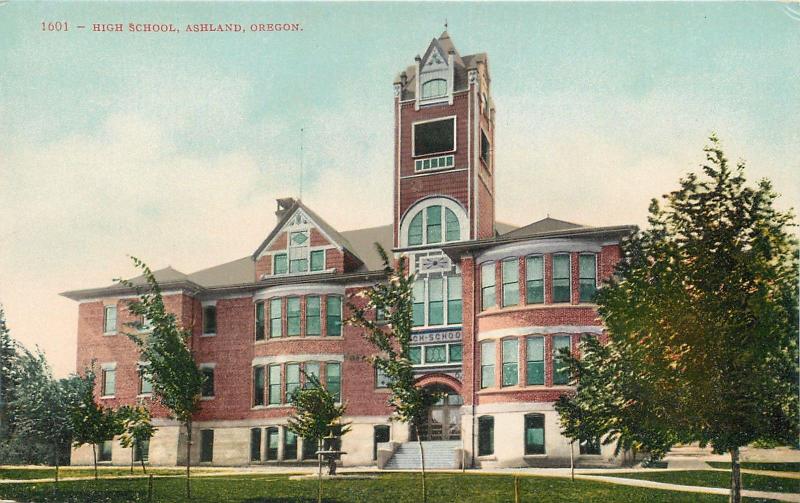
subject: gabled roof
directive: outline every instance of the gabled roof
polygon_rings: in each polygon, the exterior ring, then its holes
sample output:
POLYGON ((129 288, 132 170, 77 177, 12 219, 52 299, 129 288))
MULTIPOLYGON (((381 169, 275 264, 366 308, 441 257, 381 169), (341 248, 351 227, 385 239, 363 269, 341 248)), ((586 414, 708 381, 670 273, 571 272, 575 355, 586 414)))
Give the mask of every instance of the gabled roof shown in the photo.
POLYGON ((252 255, 252 259, 257 259, 262 252, 282 230, 286 224, 298 210, 302 210, 314 223, 318 228, 332 240, 334 245, 348 251, 360 259, 354 252, 351 245, 344 236, 343 236, 316 213, 306 206, 298 199, 285 198, 280 201, 290 202, 289 207, 283 211, 281 216, 277 224, 266 238, 252 255))
MULTIPOLYGON (((133 287, 122 285, 118 283, 103 287, 63 292, 59 295, 75 300, 80 300, 86 298, 101 296, 110 296, 123 295, 137 293, 137 289, 148 285, 144 275, 139 275, 129 280, 133 285, 133 287)), ((195 291, 201 290, 202 286, 194 281, 187 275, 169 266, 152 272, 162 290, 173 289, 183 289, 195 291)))
POLYGON ((588 227, 583 225, 552 218, 548 216, 549 217, 539 220, 527 225, 504 233, 500 231, 501 237, 506 238, 524 237, 531 236, 545 232, 559 231, 584 227, 588 227))

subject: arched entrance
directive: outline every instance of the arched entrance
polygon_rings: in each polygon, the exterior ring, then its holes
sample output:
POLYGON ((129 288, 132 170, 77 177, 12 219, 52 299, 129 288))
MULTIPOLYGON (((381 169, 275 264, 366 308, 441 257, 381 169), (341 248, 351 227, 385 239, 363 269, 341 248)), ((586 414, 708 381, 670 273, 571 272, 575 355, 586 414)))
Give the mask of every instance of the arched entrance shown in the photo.
MULTIPOLYGON (((463 399, 455 390, 445 384, 434 384, 428 387, 435 392, 442 393, 442 397, 433 405, 428 410, 425 417, 419 427, 419 435, 422 441, 454 440, 461 440, 461 408, 463 404, 463 399)), ((416 439, 412 429, 412 441, 416 439)))

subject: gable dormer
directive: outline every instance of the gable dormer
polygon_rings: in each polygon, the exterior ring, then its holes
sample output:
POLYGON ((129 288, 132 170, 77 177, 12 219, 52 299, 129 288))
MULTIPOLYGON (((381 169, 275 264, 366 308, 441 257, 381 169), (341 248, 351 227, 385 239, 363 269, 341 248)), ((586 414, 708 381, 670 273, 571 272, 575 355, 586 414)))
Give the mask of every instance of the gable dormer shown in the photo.
POLYGON ((330 273, 341 273, 360 265, 362 261, 349 250, 349 243, 333 228, 298 200, 291 198, 278 199, 278 208, 276 212, 278 224, 254 253, 253 258, 256 265, 256 281, 274 277, 330 273))
MULTIPOLYGON (((440 43, 440 39, 432 39, 423 57, 415 58, 417 65, 416 74, 416 110, 421 106, 438 103, 445 103, 452 104, 455 75, 454 71, 457 54, 451 44, 440 43)), ((446 31, 442 36, 446 36, 446 31)))

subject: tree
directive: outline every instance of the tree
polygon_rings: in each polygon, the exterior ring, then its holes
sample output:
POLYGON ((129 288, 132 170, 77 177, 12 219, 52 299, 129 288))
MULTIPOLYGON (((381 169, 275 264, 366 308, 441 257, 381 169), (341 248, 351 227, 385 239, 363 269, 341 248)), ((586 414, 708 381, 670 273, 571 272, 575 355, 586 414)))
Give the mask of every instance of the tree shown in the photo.
POLYGON ((140 460, 143 472, 146 473, 144 461, 144 457, 141 453, 142 444, 150 441, 156 430, 151 421, 151 416, 149 411, 142 403, 132 406, 122 406, 118 412, 120 418, 123 432, 120 437, 120 446, 131 449, 131 473, 133 473, 133 468, 135 460, 135 452, 140 452, 140 460))
POLYGON ((655 199, 650 205, 649 228, 633 236, 626 244, 616 277, 598 293, 599 312, 609 332, 608 348, 584 345, 585 363, 574 366, 578 383, 576 396, 558 404, 568 430, 580 421, 580 415, 600 415, 597 428, 607 434, 663 448, 677 441, 695 441, 731 455, 731 502, 741 502, 740 447, 759 440, 796 444, 798 436, 798 245, 788 230, 794 226, 792 212, 782 212, 773 207, 777 196, 768 180, 760 180, 755 187, 747 186, 742 162, 732 169, 713 135, 701 174, 691 173, 681 180, 679 189, 665 195, 663 208, 655 199), (597 387, 581 383, 600 375, 602 364, 616 367, 608 377, 623 380, 608 387, 600 405, 614 404, 618 407, 593 407, 589 395, 597 387), (638 432, 633 427, 633 418, 643 419, 638 432))
POLYGON ((394 418, 400 421, 411 425, 417 438, 420 451, 422 487, 422 501, 427 501, 425 481, 425 467, 423 446, 419 432, 419 426, 429 407, 438 400, 439 395, 426 388, 416 386, 412 363, 409 355, 412 326, 412 311, 414 275, 406 275, 406 258, 400 256, 394 269, 390 264, 389 258, 385 250, 376 242, 377 250, 383 260, 387 281, 360 292, 358 297, 367 299, 365 303, 348 302, 349 308, 353 314, 347 322, 364 330, 363 337, 374 346, 378 353, 370 359, 374 367, 385 374, 391 392, 388 403, 394 410, 394 418), (384 312, 385 322, 378 324, 370 312, 384 312))
POLYGON ((149 363, 142 368, 142 375, 152 383, 154 398, 171 412, 172 417, 184 427, 187 435, 186 456, 186 486, 187 498, 191 497, 190 480, 192 430, 192 418, 200 407, 200 398, 204 377, 197 365, 188 345, 191 335, 190 330, 179 325, 174 313, 167 312, 159 285, 150 268, 139 259, 132 257, 133 264, 142 270, 148 289, 143 292, 127 280, 116 280, 122 285, 137 289, 139 300, 128 306, 132 313, 146 320, 149 326, 149 334, 133 333, 126 334, 139 348, 141 359, 149 363))
MULTIPOLYGON (((320 448, 324 438, 340 437, 347 433, 350 429, 349 425, 341 423, 341 418, 345 414, 346 404, 337 405, 335 396, 324 387, 316 376, 304 373, 308 384, 305 388, 299 389, 293 394, 291 400, 295 410, 292 416, 288 420, 288 429, 306 441, 315 441, 320 448)), ((335 460, 334 456, 328 456, 328 463, 329 475, 335 475, 335 460)))
POLYGON ((32 353, 24 348, 20 356, 16 394, 11 405, 15 415, 15 435, 20 438, 29 439, 35 444, 42 444, 47 447, 49 461, 56 466, 56 481, 58 476, 58 470, 63 458, 69 460, 69 448, 73 432, 70 417, 71 412, 80 402, 90 384, 82 377, 75 375, 57 380, 53 379, 51 370, 42 351, 32 353))
POLYGON ((13 416, 10 412, 9 407, 14 398, 14 390, 16 386, 16 382, 15 378, 18 356, 16 342, 11 338, 10 331, 7 326, 5 318, 5 313, 2 304, 0 304, 0 441, 7 440, 11 433, 13 428, 13 416))
POLYGON ((95 372, 91 369, 86 369, 84 376, 84 385, 81 389, 79 402, 70 410, 70 418, 72 426, 73 441, 75 448, 87 444, 92 445, 94 472, 95 479, 98 479, 97 456, 97 445, 111 439, 115 436, 122 433, 121 421, 116 412, 112 409, 97 403, 94 398, 95 372))

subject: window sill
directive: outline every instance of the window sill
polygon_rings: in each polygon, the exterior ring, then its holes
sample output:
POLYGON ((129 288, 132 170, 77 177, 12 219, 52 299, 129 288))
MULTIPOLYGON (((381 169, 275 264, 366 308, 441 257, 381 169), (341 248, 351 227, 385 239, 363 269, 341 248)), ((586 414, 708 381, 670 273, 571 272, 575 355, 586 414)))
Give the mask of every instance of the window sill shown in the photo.
POLYGON ((339 341, 343 340, 343 335, 300 335, 298 336, 293 336, 273 337, 263 340, 258 340, 254 341, 253 345, 260 345, 280 342, 302 340, 323 340, 330 339, 339 341))
POLYGON ((151 398, 153 395, 152 391, 151 393, 141 393, 137 395, 137 398, 151 398))
POLYGON ((218 334, 214 333, 205 333, 201 334, 201 337, 214 337, 218 334))
POLYGON ((563 391, 574 390, 574 387, 566 385, 555 385, 551 386, 543 385, 532 385, 528 386, 517 386, 497 387, 485 388, 481 389, 476 393, 479 395, 484 395, 501 394, 511 392, 538 391, 563 391))
POLYGON ((477 460, 482 461, 497 461, 497 459, 496 455, 492 454, 487 454, 489 455, 479 455, 477 456, 477 460))
POLYGON ((546 458, 549 456, 545 453, 543 454, 527 454, 523 455, 524 459, 539 459, 546 458))
POLYGON ((115 331, 113 332, 105 332, 104 331, 103 336, 114 336, 118 334, 119 333, 115 331))
POLYGON ((215 396, 201 396, 200 399, 202 401, 207 401, 214 400, 215 398, 215 396))
POLYGON ((115 395, 104 395, 100 396, 100 399, 104 400, 108 399, 112 399, 116 398, 115 395))

